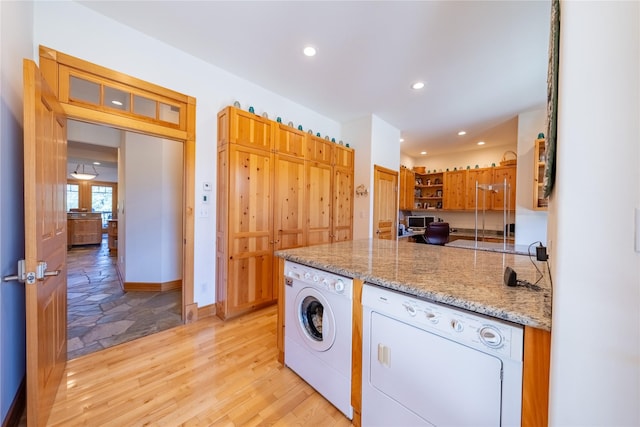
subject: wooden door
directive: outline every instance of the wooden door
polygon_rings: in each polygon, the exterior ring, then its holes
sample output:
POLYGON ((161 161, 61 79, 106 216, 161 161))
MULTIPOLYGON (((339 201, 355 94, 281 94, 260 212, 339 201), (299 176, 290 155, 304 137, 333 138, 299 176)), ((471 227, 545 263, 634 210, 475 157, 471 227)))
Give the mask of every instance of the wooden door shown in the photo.
POLYGON ((398 172, 375 165, 374 168, 374 205, 373 232, 374 238, 385 239, 397 239, 397 229, 396 229, 398 209, 397 210, 398 194, 398 172))
POLYGON ((67 354, 67 322, 66 213, 66 119, 60 105, 34 62, 24 59, 24 165, 25 257, 27 276, 25 287, 26 321, 27 405, 27 426, 41 426, 46 424, 65 367, 67 354), (44 276, 37 274, 39 262, 41 271, 58 272, 58 275, 44 276))
POLYGON ((353 169, 348 169, 335 167, 333 174, 333 194, 332 237, 333 242, 352 240, 353 236, 353 206, 354 184, 354 176, 353 169))
MULTIPOLYGON (((273 230, 271 197, 272 153, 232 144, 229 149, 229 162, 228 227, 229 243, 226 294, 221 302, 225 306, 222 315, 225 319, 273 301, 272 269, 273 265, 273 230)), ((220 288, 225 286, 219 283, 220 288)))
POLYGON ((331 242, 331 182, 332 170, 331 165, 315 162, 306 162, 307 209, 307 244, 312 245, 331 242))
POLYGON ((466 171, 444 172, 444 177, 443 194, 444 192, 443 201, 444 209, 455 210, 464 210, 466 205, 465 201, 466 179, 466 171))
POLYGON ((471 210, 476 210, 476 182, 480 187, 477 193, 478 202, 477 206, 479 211, 486 209, 490 209, 491 203, 491 193, 486 188, 486 186, 492 183, 492 169, 488 168, 480 168, 467 171, 466 188, 466 202, 465 200, 466 209, 471 210))

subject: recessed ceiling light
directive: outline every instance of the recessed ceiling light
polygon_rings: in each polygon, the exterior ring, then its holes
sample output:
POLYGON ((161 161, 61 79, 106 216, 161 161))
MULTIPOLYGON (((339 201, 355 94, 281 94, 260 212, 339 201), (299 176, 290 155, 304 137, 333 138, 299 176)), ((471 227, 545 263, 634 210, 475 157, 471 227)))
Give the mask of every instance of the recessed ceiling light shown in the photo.
POLYGON ((399 142, 403 143, 401 142, 404 142, 404 138, 400 138, 399 141, 399 142))
POLYGON ((458 132, 458 135, 461 136, 466 135, 466 131, 462 130, 458 132))
POLYGON ((303 49, 304 56, 305 55, 309 57, 315 56, 317 52, 315 48, 311 46, 308 46, 303 49))
POLYGON ((99 165, 102 163, 95 161, 94 160, 93 165, 99 165))
POLYGON ((425 85, 424 82, 417 82, 413 84, 412 85, 411 87, 416 90, 418 90, 424 88, 425 85))
POLYGON ((112 100, 111 103, 118 106, 122 106, 124 104, 121 102, 116 100, 112 100))
POLYGON ((485 145, 485 142, 484 141, 481 141, 477 142, 477 145, 485 145))
POLYGON ((420 152, 421 155, 425 155, 428 153, 425 151, 420 152))

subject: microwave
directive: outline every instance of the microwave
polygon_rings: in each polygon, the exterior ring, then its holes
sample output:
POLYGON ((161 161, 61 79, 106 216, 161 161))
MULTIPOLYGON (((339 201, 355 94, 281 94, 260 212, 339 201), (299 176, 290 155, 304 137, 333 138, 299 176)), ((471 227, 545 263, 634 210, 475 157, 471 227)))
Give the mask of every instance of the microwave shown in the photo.
POLYGON ((407 223, 407 227, 413 229, 425 229, 429 223, 434 222, 438 222, 438 218, 434 216, 417 216, 407 216, 406 219, 407 223))

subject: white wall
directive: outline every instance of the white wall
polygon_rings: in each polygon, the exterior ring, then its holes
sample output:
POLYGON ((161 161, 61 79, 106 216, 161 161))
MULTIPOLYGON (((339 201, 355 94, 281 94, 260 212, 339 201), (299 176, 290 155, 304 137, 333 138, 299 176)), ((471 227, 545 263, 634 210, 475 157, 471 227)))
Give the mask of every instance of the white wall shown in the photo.
MULTIPOLYGON (((23 58, 30 57, 33 40, 32 3, 0 1, 0 277, 16 274, 18 260, 24 257, 23 165, 23 101, 22 84, 23 58)), ((11 282, 0 282, 0 424, 4 424, 7 414, 25 374, 25 298, 24 285, 15 281, 11 282)))
POLYGON ((535 140, 539 133, 546 133, 546 109, 540 109, 520 114, 518 120, 518 144, 517 148, 518 158, 517 183, 516 206, 516 227, 515 244, 520 245, 529 245, 540 240, 546 246, 547 236, 547 211, 533 211, 534 161, 535 140))
POLYGON ((639 426, 640 419, 640 255, 634 251, 634 212, 640 205, 640 2, 590 2, 566 1, 561 4, 561 29, 559 85, 557 180, 550 204, 549 245, 554 287, 550 391, 550 426, 639 426), (596 221, 590 212, 598 212, 596 221))
MULTIPOLYGON (((75 2, 35 2, 33 55, 37 55, 37 47, 41 44, 63 52, 174 90, 195 97, 197 102, 195 199, 200 200, 203 182, 216 183, 216 169, 217 117, 218 111, 238 100, 245 109, 250 105, 254 106, 256 113, 268 112, 270 117, 280 116, 284 122, 292 121, 325 135, 351 142, 340 135, 340 124, 276 94, 209 64, 94 12, 75 2), (74 31, 60 31, 66 28, 74 31)), ((215 198, 212 196, 208 217, 196 217, 195 224, 194 297, 199 306, 215 303, 215 198)), ((196 206, 196 212, 200 212, 200 206, 196 206)))
MULTIPOLYGON (((428 155, 418 158, 414 158, 415 166, 424 166, 427 170, 436 171, 445 171, 448 169, 452 171, 456 168, 459 170, 464 169, 468 166, 472 169, 477 165, 481 168, 489 167, 499 165, 501 160, 507 151, 512 151, 517 153, 517 146, 515 140, 513 144, 494 147, 479 147, 473 150, 461 151, 454 151, 446 154, 434 155, 428 155)), ((506 154, 508 160, 515 157, 511 154, 506 154)))
POLYGON ((342 133, 345 141, 350 143, 356 150, 354 181, 354 188, 362 183, 369 191, 369 196, 355 196, 354 201, 354 218, 353 235, 354 239, 369 238, 373 237, 373 194, 374 182, 373 165, 377 165, 394 170, 399 170, 400 160, 400 152, 399 145, 400 131, 374 115, 372 115, 343 124, 342 133))
POLYGON ((372 148, 371 144, 372 134, 371 115, 363 118, 344 124, 342 130, 343 135, 345 142, 350 142, 351 146, 355 148, 356 152, 354 168, 354 188, 362 184, 370 191, 368 196, 354 197, 354 212, 353 239, 369 238, 372 234, 372 230, 371 226, 373 181, 372 154, 372 148))
POLYGON ((126 236, 124 255, 125 270, 124 281, 142 283, 163 283, 182 279, 182 184, 183 180, 182 161, 183 143, 135 133, 127 132, 125 143, 121 149, 125 152, 124 179, 126 183, 122 216, 125 220, 123 229, 118 231, 126 236))

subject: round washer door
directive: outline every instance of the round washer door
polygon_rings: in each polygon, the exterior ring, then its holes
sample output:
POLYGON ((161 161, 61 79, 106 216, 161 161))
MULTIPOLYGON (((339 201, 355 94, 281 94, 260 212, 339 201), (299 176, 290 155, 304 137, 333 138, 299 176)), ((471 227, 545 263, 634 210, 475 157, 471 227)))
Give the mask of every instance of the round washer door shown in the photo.
POLYGON ((319 292, 316 289, 307 287, 300 290, 296 297, 294 309, 297 314, 297 319, 296 326, 302 337, 305 344, 314 351, 323 352, 331 348, 335 340, 336 332, 336 324, 334 314, 326 298, 319 292))

